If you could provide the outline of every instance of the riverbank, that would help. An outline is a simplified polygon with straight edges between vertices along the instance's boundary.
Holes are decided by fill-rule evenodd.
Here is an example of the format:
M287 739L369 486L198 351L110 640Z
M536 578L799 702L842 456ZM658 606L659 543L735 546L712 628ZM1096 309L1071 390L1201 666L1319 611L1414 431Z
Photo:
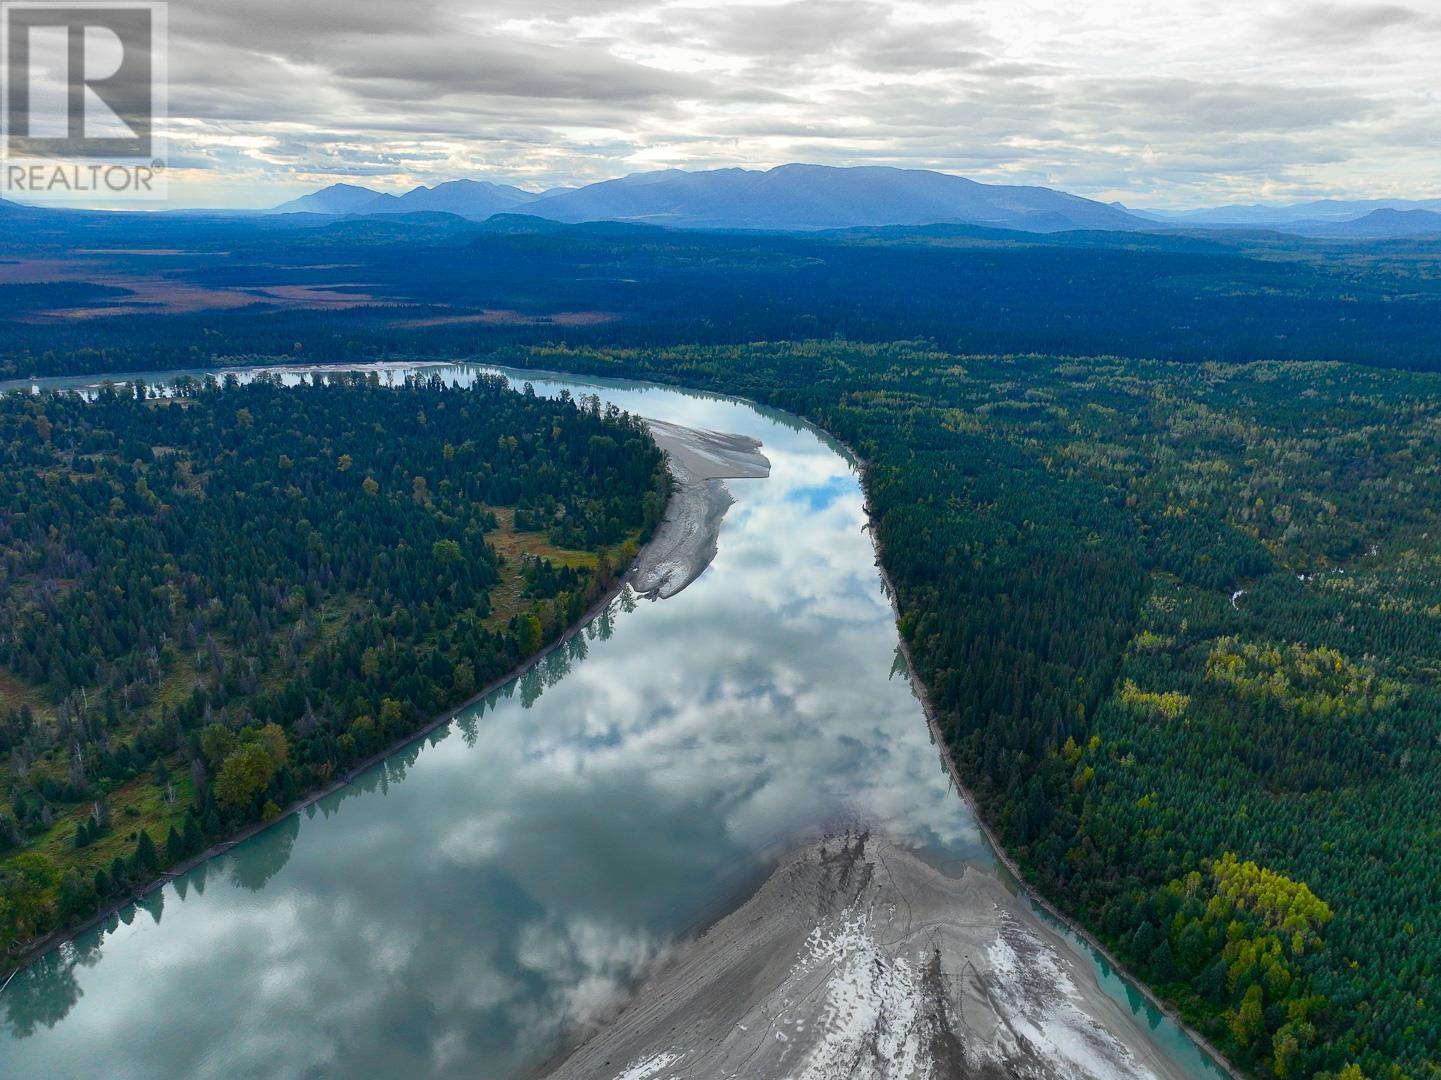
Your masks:
M1114 970L1154 1008L1173 1023L1210 1058L1213 1065L1233 1080L1245 1080L1245 1076L1203 1035L1188 1024L1178 1010L1159 997L1150 987L1118 960L1096 936L1050 901L1035 888L986 820L979 805L962 778L938 719L938 714L919 675L908 642L897 632L898 645L906 666L908 680L926 718L933 742L954 787L969 810L995 858L1011 876L1028 900L1086 944ZM859 474L875 566L884 586L894 619L899 624L900 614L894 583L887 569L875 526L876 522L868 490L868 461L853 448L831 433L802 417L795 418L827 438L847 457ZM724 395L757 408L771 408L762 402L739 395ZM544 375L543 369L531 374Z
M648 418L644 421L666 456L674 484L666 515L630 574L631 586L642 596L663 599L672 598L696 580L717 555L720 526L734 499L724 483L726 479L762 479L770 475L770 463L760 451L760 442L747 437L692 429Z
M42 959L58 946L107 921L132 904L138 904L154 892L199 865L226 853L238 845L351 784L360 776L393 755L422 740L491 694L520 677L570 640L616 599L627 585L621 577L565 632L512 671L491 681L465 702L438 716L351 767L323 787L315 789L283 807L278 815L245 826L227 838L170 867L142 886L131 890L79 924L52 933L28 946L14 962L0 972L0 987L5 986L14 975Z
M960 879L946 877L886 837L858 834L801 847L789 854L751 897L669 956L615 1016L542 1074L561 1080L601 1076L645 1080L677 1075L698 1078L756 1075L842 1076L864 1067L875 1077L1004 1076L1040 1080L1119 1076L1190 1077L1152 1044L1140 1018L1108 995L1060 932L1037 918L1037 908L1100 955L1232 1078L1241 1078L1218 1051L1110 956L1099 941L1028 886L1020 868L1001 845L960 776L908 647L899 641L908 676L954 790L960 793L997 861L1016 881L1014 890L996 876L969 868ZM884 565L867 502L872 550L894 619L898 617L895 588ZM865 462L854 450L841 446L861 475L864 490Z
M963 780L923 680L919 677L909 645L898 631L898 645L906 665L908 679L926 717L933 741L955 788L967 806L997 860L1013 878L1029 900L1079 938L1100 956L1157 1010L1169 1019L1211 1059L1212 1064L1234 1080L1245 1080L1244 1075L1203 1035L1190 1026L1177 1010L1165 1001L1115 957L1096 936L1050 901L1034 887L986 820L979 804ZM895 586L885 566L883 553L876 535L874 518L868 499L865 510L869 524L869 531L876 554L876 564L894 615L899 623L900 613ZM846 452L858 466L865 489L865 461L847 446Z
M882 1080L963 1076L1028 1080L1099 1080L1125 1076L1181 1080L1187 1075L1150 1047L1133 1016L1104 993L1053 933L1036 922L996 877L969 867L961 878L948 877L885 836L861 831L813 841L791 853L750 899L661 966L624 1010L550 1074L555 1080L612 1077L634 1080L682 1075L697 1080L738 1076L873 1077Z
M517 679L572 640L636 580L650 581L661 567L667 571L667 581L684 581L670 596L701 575L715 555L719 527L730 498L726 492L726 502L713 522L709 501L673 496L667 503L665 517L626 571L565 631L515 669L488 682L470 698L358 762L324 785L294 800L269 819L254 822L158 874L143 885L127 891L80 922L35 940L0 970L0 994L14 976L71 939L118 916L122 910L144 899L176 878L352 784L359 777L393 755L422 740L494 692ZM720 479L696 479L707 472L704 460L717 447L727 447L738 456L729 469L737 475L765 475L769 468L755 441L648 421L661 431L657 441L666 450L678 496L694 490L697 485L720 485Z

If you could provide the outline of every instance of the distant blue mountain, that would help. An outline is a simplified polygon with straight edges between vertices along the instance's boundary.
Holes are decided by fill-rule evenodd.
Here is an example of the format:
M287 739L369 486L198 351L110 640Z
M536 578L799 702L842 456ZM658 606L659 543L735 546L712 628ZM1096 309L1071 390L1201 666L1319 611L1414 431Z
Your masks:
M1084 229L1117 230L1148 228L1148 223L1120 209L1047 188L981 184L959 176L935 172L881 167L840 168L793 164L763 172L740 169L688 172L677 170L639 174L537 199L524 207L525 214L560 221L616 220L690 228L731 228L781 230L812 230L884 225L971 224L1038 232Z
M513 186L465 179L440 184L432 188L420 186L400 196L381 195L346 212L362 214L382 213L445 212L481 221L497 213L510 211L538 199L536 194Z
M1212 208L1182 211L1128 209L1133 214L1157 221L1178 224L1210 226L1282 227L1293 224L1310 224L1327 221L1344 222L1357 221L1378 210L1405 211L1420 210L1441 212L1441 199L1429 200L1378 199L1358 200L1340 200L1331 199L1282 205L1228 205Z
M1039 233L1081 230L1139 232L1172 229L1267 229L1305 237L1368 240L1441 234L1441 200L1324 200L1286 205L1232 205L1190 211L1134 210L1119 203L1105 204L1043 187L982 184L963 177L931 171L868 166L848 168L793 164L763 171L734 168L697 172L673 170L637 174L573 189L555 189L537 194L509 185L473 180L458 180L396 196L349 184L338 184L276 207L272 213L312 213L338 216L443 212L482 222L496 214L520 214L567 224L608 221L696 229L740 229L806 231L897 226L959 225Z
M291 213L309 213L339 215L355 212L362 206L373 203L380 198L396 198L365 187L343 183L335 183L321 190L276 206L269 212L278 214Z
M1301 235L1321 238L1362 239L1381 239L1441 235L1441 213L1423 209L1402 210L1386 208L1376 210L1358 219L1347 221L1302 221L1283 226L1284 230Z

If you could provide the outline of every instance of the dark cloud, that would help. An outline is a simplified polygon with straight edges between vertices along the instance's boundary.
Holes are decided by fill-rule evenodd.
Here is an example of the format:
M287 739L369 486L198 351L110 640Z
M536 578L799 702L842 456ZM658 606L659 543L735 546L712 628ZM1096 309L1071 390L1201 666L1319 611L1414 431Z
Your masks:
M742 56L757 57L775 56L802 58L844 50L867 35L883 33L890 22L891 10L887 5L866 0L799 0L786 4L680 7L666 9L666 22L660 26L654 40L688 44Z
M409 42L341 57L330 71L343 87L358 96L381 104L388 101L409 105L441 102L453 97L484 99L489 96L594 102L626 102L662 106L679 98L708 96L709 88L703 79L620 63L607 57L548 47L521 47L513 49L475 48L463 45L437 48L421 42Z
M1267 22L1272 31L1284 37L1317 43L1358 45L1369 43L1373 37L1383 32L1405 27L1413 31L1423 29L1435 33L1441 26L1441 18L1405 6L1386 3L1330 3L1303 3L1284 14L1271 17Z
M1141 134L1179 133L1191 139L1233 133L1309 131L1376 116L1382 106L1361 96L1318 86L1284 88L1246 83L1217 84L1177 78L1148 78L1128 80L1096 80L1083 83L1079 99L1068 107L1073 111L1103 117L1114 131Z

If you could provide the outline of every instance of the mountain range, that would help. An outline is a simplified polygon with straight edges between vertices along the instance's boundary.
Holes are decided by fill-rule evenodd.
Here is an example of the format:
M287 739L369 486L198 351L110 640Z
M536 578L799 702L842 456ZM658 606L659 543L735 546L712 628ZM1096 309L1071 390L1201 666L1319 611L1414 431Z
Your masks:
M442 212L481 222L497 214L520 214L562 223L607 221L697 229L743 229L801 231L892 226L965 225L1044 233L1078 230L1139 232L1163 230L1258 229L1316 238L1372 240L1441 234L1441 200L1324 200L1284 205L1232 205L1188 211L1144 210L1099 202L1044 187L983 184L963 177L933 171L871 166L844 168L792 163L764 171L731 168L694 172L676 170L642 173L571 189L534 192L502 183L464 179L394 195L351 184L337 184L273 208L272 214L301 213L340 216Z
M1247 205L1231 204L1213 208L1181 211L1127 209L1134 214L1165 222L1200 225L1268 227L1292 224L1330 222L1350 222L1359 220L1377 211L1396 211L1407 212L1416 210L1441 212L1441 199L1419 201L1395 199L1345 200L1328 199L1280 205L1251 204Z
M1298 221L1276 226L1277 230L1309 237L1347 239L1387 239L1441 234L1441 212L1419 208L1411 209L1380 208L1352 220L1312 219Z
M677 170L626 177L537 200L524 208L526 214L567 222L613 220L694 228L745 228L787 230L812 230L864 226L963 223L1038 232L1084 229L1134 229L1144 224L1125 211L1048 188L981 184L962 177L935 172L878 167L839 168L795 164L761 172L732 168L690 174Z
M461 179L430 187L420 186L401 195L378 192L364 187L340 183L273 208L269 213L313 213L333 215L397 214L419 212L444 212L482 220L496 213L509 211L537 199L539 195L514 186L467 179Z
M1043 187L991 185L944 173L883 167L842 168L794 164L759 172L737 168L695 172L676 170L637 174L576 189L537 193L488 182L456 181L395 196L341 183L274 208L273 213L365 214L442 210L481 221L499 212L514 212L565 223L605 220L698 229L755 229L789 231L892 225L969 224L1036 232L1084 229L1133 230L1149 227L1147 221L1115 207Z

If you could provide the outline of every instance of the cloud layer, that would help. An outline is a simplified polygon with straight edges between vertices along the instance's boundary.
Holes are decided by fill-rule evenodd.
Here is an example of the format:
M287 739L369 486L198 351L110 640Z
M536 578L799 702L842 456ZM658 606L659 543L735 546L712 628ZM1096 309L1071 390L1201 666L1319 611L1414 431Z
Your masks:
M662 167L770 166L796 160L937 168L991 181L1039 183L1136 203L1177 205L1335 195L1434 196L1440 107L1432 73L1441 31L1441 4L1263 1L1246 5L1205 2L854 0L489 0L421 0L403 5L363 0L198 0L170 7L172 185L184 203L265 203L338 178L392 189L474 175L539 188Z

